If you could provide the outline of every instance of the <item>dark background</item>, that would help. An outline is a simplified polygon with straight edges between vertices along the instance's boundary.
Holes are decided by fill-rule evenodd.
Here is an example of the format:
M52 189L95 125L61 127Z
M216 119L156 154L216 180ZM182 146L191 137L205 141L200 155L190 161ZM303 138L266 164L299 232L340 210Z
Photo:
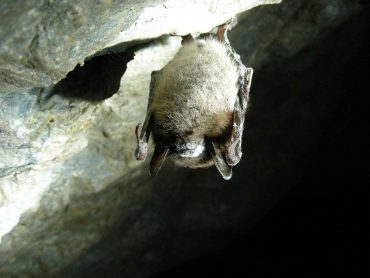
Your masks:
M370 92L369 57L370 46L368 41L369 35L368 9L357 16L347 21L315 43L307 47L295 56L285 60L284 65L272 67L267 66L256 72L252 90L259 91L283 87L288 81L287 94L292 94L296 91L309 91L316 95L321 95L321 104L328 108L322 117L321 135L315 151L311 153L304 169L302 181L295 186L266 216L250 229L245 228L244 232L223 248L209 254L186 262L176 267L156 275L157 278L206 276L239 277L243 275L250 277L272 277L283 276L306 277L332 277L341 273L349 277L366 277L370 274L369 237L366 227L369 221L368 195L364 192L369 182L368 148L369 104L367 96ZM255 105L263 101L263 95L254 97Z

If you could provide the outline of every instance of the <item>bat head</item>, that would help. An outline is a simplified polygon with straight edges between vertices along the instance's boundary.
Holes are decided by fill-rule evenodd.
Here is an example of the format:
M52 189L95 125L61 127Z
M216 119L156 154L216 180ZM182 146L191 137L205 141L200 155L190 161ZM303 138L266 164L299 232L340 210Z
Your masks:
M195 136L185 136L171 135L163 136L158 138L153 134L156 143L155 150L153 154L150 166L150 174L153 176L157 174L165 160L168 159L174 161L176 165L189 168L203 168L215 165L219 172L220 172L224 179L230 179L232 175L232 168L240 159L236 162L229 159L228 149L226 146L229 140L224 136L220 136L216 138L210 138L203 136L193 137Z

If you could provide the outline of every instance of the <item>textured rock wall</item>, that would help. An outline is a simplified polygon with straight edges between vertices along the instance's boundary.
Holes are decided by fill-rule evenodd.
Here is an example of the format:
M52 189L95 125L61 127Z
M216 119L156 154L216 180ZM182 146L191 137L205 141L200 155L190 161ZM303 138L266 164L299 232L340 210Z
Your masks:
M133 57L133 50L124 51L129 47L167 34L180 35L192 32L207 32L237 13L260 4L278 1L167 1L26 1L1 1L0 90L0 153L0 276L13 275L33 275L37 276L54 275L88 253L90 247L101 241L123 223L128 234L123 236L126 242L122 256L127 256L128 275L137 269L135 250L145 248L150 242L150 235L154 234L162 241L169 224L159 225L164 209L161 200L148 185L147 166L134 161L133 153L135 144L133 128L144 117L151 71L162 67L175 53L179 46L179 38L164 38L138 51L122 80L127 64Z
M208 0L196 1L165 1L161 0L127 1L102 0L98 1L44 1L32 0L25 3L18 1L1 1L1 24L0 37L2 41L0 49L0 76L1 90L10 91L20 88L41 87L50 86L61 79L79 63L82 64L86 58L106 48L124 43L152 39L165 34L182 35L192 32L207 32L215 26L228 20L232 15L262 4L281 2L277 0L213 1Z
M243 161L236 169L232 182L222 181L215 169L197 170L177 169L167 164L156 179L147 176L148 164L134 161L134 126L143 119L146 107L150 72L163 66L176 52L181 40L174 36L151 40L166 34L181 35L191 32L207 32L237 13L261 4L280 1L140 1L101 1L92 8L93 2L54 1L34 2L2 1L1 6L1 27L0 66L0 276L21 276L101 277L104 273L140 277L219 244L236 232L240 224L250 225L278 200L297 180L325 125L318 125L331 109L320 109L320 95L311 98L295 88L295 83L288 88L280 82L273 82L277 69L284 71L284 62L294 63L293 59L336 27L362 11L361 1L285 1L281 4L254 9L242 15L239 24L230 35L233 44L243 55L243 61L256 68L257 84L253 85L252 107L248 119ZM300 78L305 78L304 70L292 67L284 79L294 78L297 70Z

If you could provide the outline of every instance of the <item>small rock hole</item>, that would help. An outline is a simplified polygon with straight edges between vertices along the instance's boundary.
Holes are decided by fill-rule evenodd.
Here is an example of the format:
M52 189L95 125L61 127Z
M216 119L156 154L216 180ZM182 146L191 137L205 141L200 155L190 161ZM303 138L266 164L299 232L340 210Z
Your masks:
M127 68L127 64L134 58L134 53L137 48L135 47L131 47L122 52L102 55L94 57L87 61L83 66L77 65L74 70L68 73L67 76L55 85L50 92L47 98L57 94L72 99L78 99L92 101L92 102L101 101L110 97L118 91L120 86L120 81Z

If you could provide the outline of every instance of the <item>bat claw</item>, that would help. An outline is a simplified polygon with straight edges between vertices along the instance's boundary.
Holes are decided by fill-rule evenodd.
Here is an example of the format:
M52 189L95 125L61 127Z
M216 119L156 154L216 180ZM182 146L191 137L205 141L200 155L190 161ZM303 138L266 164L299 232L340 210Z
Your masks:
M227 164L230 166L235 166L239 163L241 159L241 155L238 157L234 155L226 155L225 159L226 159Z
M135 152L135 155L136 159L140 161L144 161L146 157L147 153L147 146L143 147L145 146L138 146Z
M147 146L148 146L147 142L143 141L140 134L141 134L143 124L141 123L136 126L135 132L137 140L137 147L135 151L135 155L136 159L141 161L145 160L147 153Z

